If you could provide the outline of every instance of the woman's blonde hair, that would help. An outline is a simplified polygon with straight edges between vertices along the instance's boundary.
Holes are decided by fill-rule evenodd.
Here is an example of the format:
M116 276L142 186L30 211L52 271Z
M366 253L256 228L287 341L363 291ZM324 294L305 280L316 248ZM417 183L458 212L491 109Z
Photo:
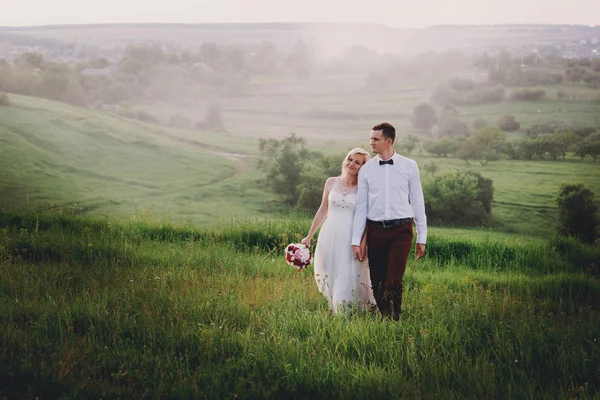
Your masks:
M365 150L362 148L352 148L354 149L350 150L344 159L342 163L342 175L344 175L347 171L346 162L350 156L352 156L356 154L360 154L365 156L365 163L371 158L369 153Z

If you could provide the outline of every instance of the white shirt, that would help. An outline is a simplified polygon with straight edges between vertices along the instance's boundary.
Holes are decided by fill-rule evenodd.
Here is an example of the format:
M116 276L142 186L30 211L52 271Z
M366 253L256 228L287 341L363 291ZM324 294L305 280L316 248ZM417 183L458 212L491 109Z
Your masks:
M353 226L352 245L359 245L365 228L367 218L374 221L382 221L406 218L414 218L417 231L417 243L426 243L427 235L427 225L422 187L417 163L413 160L395 153L392 157L393 165L386 164L380 165L381 156L377 155L366 163L359 171L358 178L358 189Z

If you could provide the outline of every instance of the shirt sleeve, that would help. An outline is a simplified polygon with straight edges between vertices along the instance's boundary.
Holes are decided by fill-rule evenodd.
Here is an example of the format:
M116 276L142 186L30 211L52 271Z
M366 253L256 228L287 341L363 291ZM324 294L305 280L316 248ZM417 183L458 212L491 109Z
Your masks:
M352 245L360 245L362 237L366 224L368 205L368 185L365 168L364 167L359 170L358 179L358 190L353 223L352 238Z
M411 206L413 210L415 224L417 229L417 243L425 244L427 239L427 223L422 185L420 179L418 164L415 161L409 184L409 198Z

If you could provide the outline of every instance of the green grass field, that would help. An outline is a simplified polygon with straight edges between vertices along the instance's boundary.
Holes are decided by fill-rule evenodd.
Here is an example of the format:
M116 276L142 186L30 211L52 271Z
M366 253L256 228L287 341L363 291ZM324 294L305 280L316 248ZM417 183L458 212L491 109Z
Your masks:
M590 160L568 159L564 161L524 161L504 160L498 161L482 166L476 162L466 166L464 161L451 158L427 157L413 156L421 166L432 162L439 166L439 171L457 170L477 172L493 181L495 191L492 207L492 213L496 228L508 232L523 234L546 236L552 232L556 218L556 205L555 200L561 183L582 183L594 191L596 196L600 196L600 163L595 163ZM421 173L423 184L434 178L423 171Z
M0 171L0 201L8 208L38 207L91 211L97 214L116 214L125 218L145 211L158 217L207 224L213 224L230 216L247 214L259 215L273 197L262 193L257 184L258 176L253 166L255 162L253 155L224 154L225 150L235 154L236 146L228 146L228 140L211 133L195 132L180 132L110 116L40 99L12 96L12 107L0 107L0 157L2 164ZM256 152L255 145L247 147Z
M96 215L117 215L124 218L144 212L158 219L212 226L238 218L267 218L280 212L289 213L264 187L261 174L256 168L259 136L286 136L289 132L263 130L249 122L247 126L252 132L234 130L222 134L152 125L40 99L11 95L12 107L0 107L0 160L0 200L4 206L12 209L32 206L51 209L90 211ZM521 235L548 236L552 231L555 212L554 199L562 182L583 182L600 196L600 163L569 158L565 161L497 161L484 166L474 163L468 166L458 159L421 156L412 154L421 166L434 161L441 171L456 169L477 171L494 181L495 191L493 207L494 229ZM301 119L311 126L307 139L310 148L326 153L340 153L357 145L368 147L367 136L358 126L362 120L348 120L356 128L328 128L340 122L330 116L313 119L303 116L299 107L295 118L277 117L293 131ZM365 111L363 118L375 118L375 112L389 111L376 105L385 103L374 94L353 105ZM597 122L596 103L568 103L581 120ZM505 112L497 106L476 106L459 110L466 118ZM341 99L330 95L311 107L343 112ZM394 101L411 103L417 90L408 88L405 93L399 93ZM531 109L516 103L506 103L506 107L519 107L524 115L533 115L540 104L529 105ZM270 112L256 114L256 118L268 120ZM259 97L253 107L266 106ZM309 112L312 108L306 103L303 110ZM422 173L424 182L432 178ZM322 139L317 139L315 132L321 132ZM257 109L249 108L247 112L251 114Z
M414 108L422 102L427 102L434 87L405 87L386 90L368 90L364 82L348 77L341 77L339 82L331 75L312 78L303 84L281 83L258 86L250 95L224 100L220 103L226 128L237 138L282 137L292 132L308 139L309 145L322 150L343 147L354 147L358 144L368 144L370 129L374 124L384 121L393 123L401 139L403 135L412 134L422 138L423 133L415 131L410 122ZM536 102L510 101L509 96L512 89L506 89L506 101L478 105L456 106L460 118L471 126L476 119L483 118L493 127L504 114L514 115L521 126L522 131L535 124L561 121L567 126L577 127L588 126L600 126L600 91L575 85L564 85L564 90L574 96L557 100L553 95L554 87L546 87L549 99ZM172 107L162 106L148 106L148 111L166 121L171 114L180 113L192 119L197 118L199 113L198 105ZM437 110L440 117L442 107L438 106Z
M493 227L431 227L425 259L410 259L406 275L405 310L400 324L382 320L374 313L332 316L315 285L312 268L299 273L285 264L281 247L306 235L311 219L284 208L273 194L267 193L256 166L259 137L282 137L293 131L306 138L311 148L331 155L367 142L369 126L396 108L374 93L351 104L365 113L347 121L342 98L313 92L312 102L301 98L289 116L277 101L260 98L223 111L231 120L227 133L220 134L152 125L38 99L10 95L11 107L0 107L0 377L0 398L349 398L562 398L591 399L600 397L599 250L568 239L552 239L555 211L554 198L562 182L583 182L600 196L600 163L569 158L564 161L499 161L483 166L454 159L413 155L420 165L435 162L441 171L470 169L494 180ZM503 103L498 109L479 106L459 109L466 119L487 114L490 121L508 110L523 119L553 118L553 102L541 113L515 103ZM409 89L397 95L399 126L408 126L402 115L423 94ZM569 104L574 120L597 122L596 103ZM274 111L257 113L271 103ZM433 178L422 173L424 183Z
M312 267L300 272L284 263L282 246L301 237L308 228L308 219L226 224L212 230L158 223L145 219L127 222L111 219L95 219L48 212L0 212L0 399L43 398L69 399L126 398L496 398L524 399L555 398L594 399L600 395L600 290L598 265L600 251L569 240L533 240L496 233L474 235L469 231L432 231L425 259L408 261L403 317L399 323L382 320L374 313L331 315L314 282Z

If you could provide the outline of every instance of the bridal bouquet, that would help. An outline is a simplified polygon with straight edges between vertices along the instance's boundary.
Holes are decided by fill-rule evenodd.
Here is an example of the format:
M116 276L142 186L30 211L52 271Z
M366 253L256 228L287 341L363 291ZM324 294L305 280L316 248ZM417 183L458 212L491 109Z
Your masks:
M286 260L289 265L295 266L298 271L305 268L310 264L312 260L312 256L309 248L303 244L299 243L291 243L286 247L285 254Z

